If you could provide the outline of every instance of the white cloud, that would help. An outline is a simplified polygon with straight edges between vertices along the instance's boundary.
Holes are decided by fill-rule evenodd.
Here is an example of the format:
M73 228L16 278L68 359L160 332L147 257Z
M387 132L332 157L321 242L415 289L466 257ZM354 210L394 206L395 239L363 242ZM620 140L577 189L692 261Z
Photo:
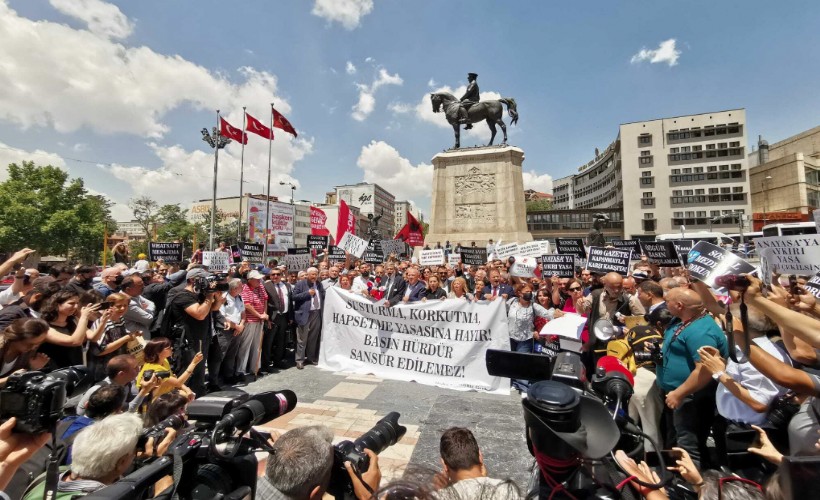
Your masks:
M89 150L89 148L88 144L84 143L77 143L72 146L72 150L79 153L81 152L85 152Z
M372 57L366 57L365 60L365 62L370 63L375 61L376 60Z
M128 37L133 31L133 25L117 6L100 0L50 0L51 5L61 13L84 22L92 33L109 38L122 39Z
M7 166L12 163L20 164L24 161L32 161L39 165L50 165L66 169L66 163L64 159L56 154L47 152L39 149L32 151L28 151L0 143L0 181L5 181L8 177L8 173Z
M428 81L427 85L431 88L434 88L438 86L437 82L432 78Z
M345 70L347 74L352 75L356 73L357 72L357 68L356 67L351 61L347 61Z
M415 108L412 104L406 103L397 102L393 102L387 105L387 109L396 114L404 114L408 113L413 112Z
M522 171L523 179L523 185L524 189L532 189L538 192L549 193L553 193L553 178L548 174L538 175L535 171Z
M633 55L630 62L633 64L638 64L645 61L652 63L667 63L669 67L677 65L681 51L676 49L676 39L669 39L660 43L658 48L653 50L642 48L637 54Z
M433 165L422 163L414 166L408 159L401 156L394 147L382 141L372 141L368 145L363 146L356 164L364 171L364 181L379 184L395 196L397 200L429 197L433 174Z
M358 121L364 121L372 112L375 107L375 92L381 87L388 85L403 85L403 80L398 74L390 75L386 69L380 68L371 85L361 84L356 84L359 91L359 101L353 106L351 116Z
M315 0L314 6L312 10L312 14L325 19L331 22L339 22L346 30L353 30L359 26L361 18L370 13L373 8L373 0Z
M0 74L0 118L25 128L34 127L49 127L61 133L69 133L85 127L103 134L127 133L155 139L164 136L170 129L161 121L167 113L177 108L188 105L196 109L238 109L250 102L275 102L284 114L291 109L277 93L277 78L267 72L241 67L237 74L242 83L233 83L226 76L214 73L181 57L159 54L147 47L128 47L88 31L72 29L68 26L44 21L34 21L19 16L4 0L0 0L0 33L4 34L0 52L3 70Z

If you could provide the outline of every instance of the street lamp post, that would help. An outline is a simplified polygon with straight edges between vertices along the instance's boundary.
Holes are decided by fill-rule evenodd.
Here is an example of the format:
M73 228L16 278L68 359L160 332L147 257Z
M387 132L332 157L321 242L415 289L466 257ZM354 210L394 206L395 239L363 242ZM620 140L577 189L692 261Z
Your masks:
M290 186L291 192L291 198L290 202L292 207L293 227L293 244L295 248L297 245L295 240L296 226L296 222L295 220L296 216L295 205L294 203L296 186L293 183L282 181L278 183L283 186L286 185Z
M217 126L212 128L212 134L209 133L206 127L201 130L202 138L214 151L214 162L213 185L210 229L209 250L214 251L215 229L215 223L217 188L218 162L218 153L220 149L224 149L232 140L220 134L219 127L219 115L220 111L216 109L217 119Z

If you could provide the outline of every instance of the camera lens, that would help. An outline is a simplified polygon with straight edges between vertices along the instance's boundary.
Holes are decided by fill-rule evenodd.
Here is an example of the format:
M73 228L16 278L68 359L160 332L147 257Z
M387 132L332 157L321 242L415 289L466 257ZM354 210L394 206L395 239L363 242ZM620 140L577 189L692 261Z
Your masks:
M365 449L369 449L375 453L378 454L388 447L393 445L405 435L406 431L406 427L399 425L398 420L401 415L397 412L391 412L377 423L372 429L361 436L354 442L356 449L361 451Z

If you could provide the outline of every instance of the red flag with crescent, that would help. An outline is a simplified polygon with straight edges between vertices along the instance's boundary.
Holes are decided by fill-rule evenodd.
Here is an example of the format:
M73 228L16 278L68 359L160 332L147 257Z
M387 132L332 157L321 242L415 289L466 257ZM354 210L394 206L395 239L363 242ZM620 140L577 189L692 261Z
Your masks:
M266 126L260 121L252 116L246 112L247 119L246 130L250 132L260 136L266 139L272 140L274 139L274 135L272 130Z
M280 113L273 108L272 107L273 119L273 127L279 128L291 134L295 137L298 137L297 133L294 128L288 120Z
M224 118L220 117L220 133L224 136L241 143L246 145L248 140L247 135L238 128L231 125L227 122Z

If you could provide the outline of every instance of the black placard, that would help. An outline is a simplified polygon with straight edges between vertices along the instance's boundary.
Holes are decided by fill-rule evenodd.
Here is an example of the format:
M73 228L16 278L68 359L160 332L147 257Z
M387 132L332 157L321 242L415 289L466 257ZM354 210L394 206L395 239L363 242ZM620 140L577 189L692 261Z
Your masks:
M487 262L487 253L486 248L472 247L462 247L460 254L462 263L466 265L477 266L485 265Z
M632 250L632 259L639 259L641 252L640 246L638 240L631 240L612 239L612 245L616 248L624 250Z
M381 240L373 239L368 241L368 245L362 257L363 261L370 264L379 264L383 263L385 259L381 244Z
M813 295L818 298L820 298L820 271L807 281L805 288Z
M647 256L650 262L654 263L661 267L681 267L681 262L679 258L673 241L668 241L640 242L641 252Z
M307 235L307 247L314 250L321 251L328 247L328 236L324 235Z
M672 240L673 243L676 249L676 251L679 257L684 263L688 263L688 254L692 249L694 245L694 240Z
M604 273L615 272L623 276L627 276L629 272L631 255L631 250L599 247L589 247L589 257L585 268L594 273Z
M558 254L570 255L574 255L583 260L587 258L583 240L582 238L556 238L556 249Z
M183 243L148 242L148 246L149 260L154 262L161 259L166 262L181 262L183 259Z
M344 249L334 245L329 247L329 251L328 260L335 262L344 262L346 259L346 255Z
M247 260L253 264L264 264L264 244L260 243L239 242L238 245L240 260Z
M294 255L309 254L311 253L310 248L288 248L287 250L287 254L290 255Z
M730 274L736 275L750 273L756 270L753 266L732 253L708 242L702 241L696 243L689 253L690 260L687 269L691 278L699 280L716 289L714 277Z
M542 277L546 278L555 275L561 278L574 278L575 274L575 256L571 255L550 254L539 257L542 265Z

